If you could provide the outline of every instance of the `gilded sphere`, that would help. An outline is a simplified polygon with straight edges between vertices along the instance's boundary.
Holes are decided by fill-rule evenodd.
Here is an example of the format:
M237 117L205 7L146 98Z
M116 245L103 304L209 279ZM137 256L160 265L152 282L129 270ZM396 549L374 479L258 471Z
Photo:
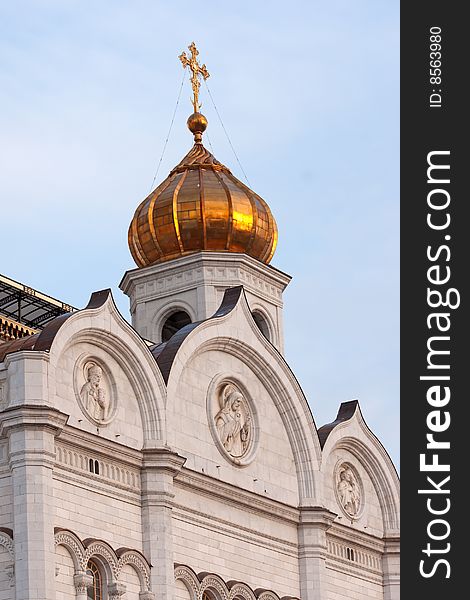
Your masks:
M244 253L268 264L273 256L277 242L277 227L273 216L266 202L237 178L197 141L197 132L195 133L196 142L191 150L166 178L138 207L129 228L129 248L136 263L140 268L201 251ZM203 116L196 113L189 118L194 118L195 126L202 127L206 121L199 118Z
M194 134L198 133L202 133L206 130L208 123L207 118L202 114L198 112L191 114L187 121L187 125L190 131Z

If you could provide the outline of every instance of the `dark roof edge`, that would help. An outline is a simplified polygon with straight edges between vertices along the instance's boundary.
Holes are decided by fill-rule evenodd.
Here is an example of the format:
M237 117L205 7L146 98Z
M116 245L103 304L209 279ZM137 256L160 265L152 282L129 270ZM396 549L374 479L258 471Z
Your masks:
M74 313L68 313L58 317L49 323L40 334L34 346L34 350L39 351L50 350L53 341L59 330L67 319ZM80 312L83 310L101 308L111 295L111 290L108 288L100 291L93 292L87 305L82 309L76 312Z
M110 288L105 289L93 292L87 305L82 310L92 309L96 309L103 306L110 296L112 297L112 292Z
M221 304L215 313L207 319L189 324L182 328L177 332L166 342L165 346L161 349L161 345L156 345L150 349L156 360L164 379L166 385L167 384L172 366L177 353L183 343L190 333L203 323L227 315L234 309L243 293L243 286L239 285L225 290L224 296Z
M32 350L36 341L40 334L36 333L16 340L13 340L0 344L0 362L4 362L7 355L13 353L18 352L24 350Z
M323 449L329 435L333 430L338 425L351 419L354 415L359 406L358 400L354 400L341 403L336 419L332 422L324 425L318 429L318 434L321 447Z
M21 342L17 340L0 345L0 362L3 361L8 354L25 349L35 351L49 351L54 340L59 330L68 318L75 314L83 310L100 308L105 303L112 294L110 288L93 292L87 305L82 309L80 309L73 313L65 313L57 317L48 323L41 332L21 339Z
M33 350L38 351L49 351L53 341L59 330L67 319L74 313L70 313L68 314L61 315L50 322L43 330L40 334L34 346Z

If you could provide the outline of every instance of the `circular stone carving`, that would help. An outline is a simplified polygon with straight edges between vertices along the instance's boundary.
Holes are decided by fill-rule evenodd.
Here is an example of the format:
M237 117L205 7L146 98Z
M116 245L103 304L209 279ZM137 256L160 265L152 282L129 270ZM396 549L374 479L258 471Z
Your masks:
M99 427L109 424L114 418L116 413L115 386L110 373L104 364L99 360L93 357L86 356L82 356L76 363L74 371L74 388L78 403L82 411L89 421Z
M337 500L341 508L348 518L355 520L359 519L363 511L364 505L364 494L362 482L355 468L349 463L340 461L337 465L335 471L335 491Z
M223 455L231 462L240 466L245 466L253 460L256 447L258 428L253 404L244 386L231 377L217 376L209 387L207 399L208 419L212 435L217 446Z

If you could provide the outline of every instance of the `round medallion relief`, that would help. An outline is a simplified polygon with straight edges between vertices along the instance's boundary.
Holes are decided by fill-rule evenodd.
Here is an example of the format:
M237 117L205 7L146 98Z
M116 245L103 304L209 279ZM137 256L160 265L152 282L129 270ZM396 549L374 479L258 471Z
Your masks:
M74 375L74 388L78 403L82 411L89 421L99 427L105 426L113 420L116 413L115 386L110 373L102 361L93 357L85 356L81 356L75 364Z
M222 454L231 462L237 465L242 466L249 464L254 458L254 454L256 450L258 430L256 416L252 402L247 391L241 383L232 378L219 375L214 379L209 387L207 399L207 410L210 429L215 442Z
M364 492L362 482L355 468L348 462L339 461L335 469L335 473L334 477L335 481L335 492L338 503L347 517L353 520L359 519L362 514L364 507Z

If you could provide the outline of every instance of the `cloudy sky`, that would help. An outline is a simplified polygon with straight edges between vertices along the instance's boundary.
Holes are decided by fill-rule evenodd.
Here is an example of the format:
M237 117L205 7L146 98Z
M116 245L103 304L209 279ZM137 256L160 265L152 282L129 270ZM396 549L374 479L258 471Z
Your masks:
M359 398L365 419L398 464L399 386L398 327L399 198L398 193L399 45L398 0L338 0L202 2L55 0L0 2L0 198L2 213L0 272L80 308L93 290L111 287L121 312L128 317L128 301L117 287L123 273L134 265L127 247L127 227L138 203L150 192L184 73L177 57L194 39L210 72L209 88L252 188L268 202L279 225L279 246L271 264L294 277L285 294L286 355L306 394L318 426L334 419L340 402ZM186 81L157 181L161 181L191 146L192 139L184 124L191 111L189 85ZM209 121L208 134L216 157L244 179L211 102L202 85L203 111Z

